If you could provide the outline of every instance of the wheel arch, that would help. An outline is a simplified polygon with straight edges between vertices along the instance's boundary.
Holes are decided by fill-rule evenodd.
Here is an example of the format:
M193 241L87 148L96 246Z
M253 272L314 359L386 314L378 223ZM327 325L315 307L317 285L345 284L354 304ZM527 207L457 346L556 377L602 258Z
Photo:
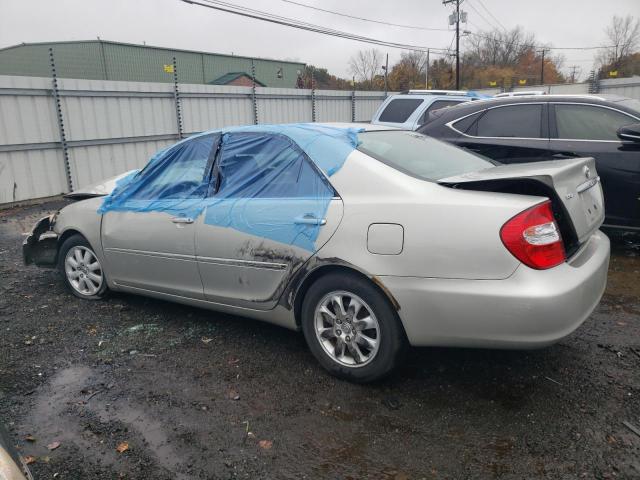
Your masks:
M368 282L376 288L389 303L397 313L400 309L400 305L391 293L377 277L368 275L357 269L350 266L336 264L320 265L308 273L304 278L295 293L293 304L294 315L297 328L301 326L301 316L302 306L305 296L312 284L320 278L331 273L339 273L356 276Z

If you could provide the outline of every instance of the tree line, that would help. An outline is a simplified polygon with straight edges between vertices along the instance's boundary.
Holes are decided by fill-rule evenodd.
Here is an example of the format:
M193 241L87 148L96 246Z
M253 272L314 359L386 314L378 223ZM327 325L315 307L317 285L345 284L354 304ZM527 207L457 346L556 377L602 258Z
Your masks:
M467 34L462 39L460 76L462 88L467 89L573 82L579 78L581 72L574 66L569 74L563 73L565 59L548 45L538 41L535 35L518 26L510 30L493 30ZM427 53L422 51L406 51L401 53L399 61L389 67L386 80L388 91L400 91L410 89L455 89L455 54L432 53L427 69ZM597 51L594 61L597 75L601 78L630 76L640 74L640 21L631 16L623 17L614 16L610 24L604 31L608 44ZM316 88L335 89L384 90L385 86L384 54L378 49L366 49L358 52L349 59L349 68L352 78L346 79L330 74L327 69L307 66L298 82L301 87L310 88L312 77Z

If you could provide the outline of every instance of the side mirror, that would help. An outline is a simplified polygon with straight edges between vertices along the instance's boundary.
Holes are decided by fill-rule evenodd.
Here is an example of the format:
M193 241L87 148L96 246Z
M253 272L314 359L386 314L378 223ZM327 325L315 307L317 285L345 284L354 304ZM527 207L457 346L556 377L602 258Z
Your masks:
M617 131L617 136L622 140L632 141L636 142L640 142L640 123L635 123L620 127Z

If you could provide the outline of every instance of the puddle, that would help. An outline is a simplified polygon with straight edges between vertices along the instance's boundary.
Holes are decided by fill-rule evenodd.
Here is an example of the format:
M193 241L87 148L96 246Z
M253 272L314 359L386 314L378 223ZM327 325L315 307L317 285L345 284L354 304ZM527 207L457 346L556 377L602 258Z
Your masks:
M61 442L60 452L64 450L65 445L75 445L85 458L77 461L89 460L97 464L114 466L118 469L123 467L122 458L111 445L114 441L130 441L132 448L143 449L156 459L157 464L172 473L172 477L180 480L190 478L183 473L179 455L174 451L168 434L163 424L151 418L150 415L130 404L128 398L111 400L108 384L104 374L98 370L83 366L77 366L62 369L54 375L48 385L42 388L34 399L35 404L29 417L22 427L22 436L30 434L39 439L36 443L25 446L25 452L39 457L54 456L56 452L49 452L44 446L54 441ZM124 430L111 424L117 421L125 426ZM131 442L132 438L143 440Z

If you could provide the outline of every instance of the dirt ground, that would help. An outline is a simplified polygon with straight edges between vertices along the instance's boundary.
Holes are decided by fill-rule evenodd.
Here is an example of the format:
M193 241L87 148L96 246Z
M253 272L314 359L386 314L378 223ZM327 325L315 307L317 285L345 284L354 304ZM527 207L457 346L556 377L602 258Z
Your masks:
M200 479L256 478L405 479L640 478L640 439L623 422L640 427L640 243L628 238L615 239L607 291L599 307L578 331L554 347L536 351L506 351L447 349L413 349L405 366L391 378L373 385L354 385L334 379L321 370L305 346L303 335L247 319L123 294L98 302L81 301L67 292L55 271L23 266L21 256L22 232L28 231L36 219L59 207L58 203L0 212L0 421L7 426L24 455L36 457L31 466L36 479Z

